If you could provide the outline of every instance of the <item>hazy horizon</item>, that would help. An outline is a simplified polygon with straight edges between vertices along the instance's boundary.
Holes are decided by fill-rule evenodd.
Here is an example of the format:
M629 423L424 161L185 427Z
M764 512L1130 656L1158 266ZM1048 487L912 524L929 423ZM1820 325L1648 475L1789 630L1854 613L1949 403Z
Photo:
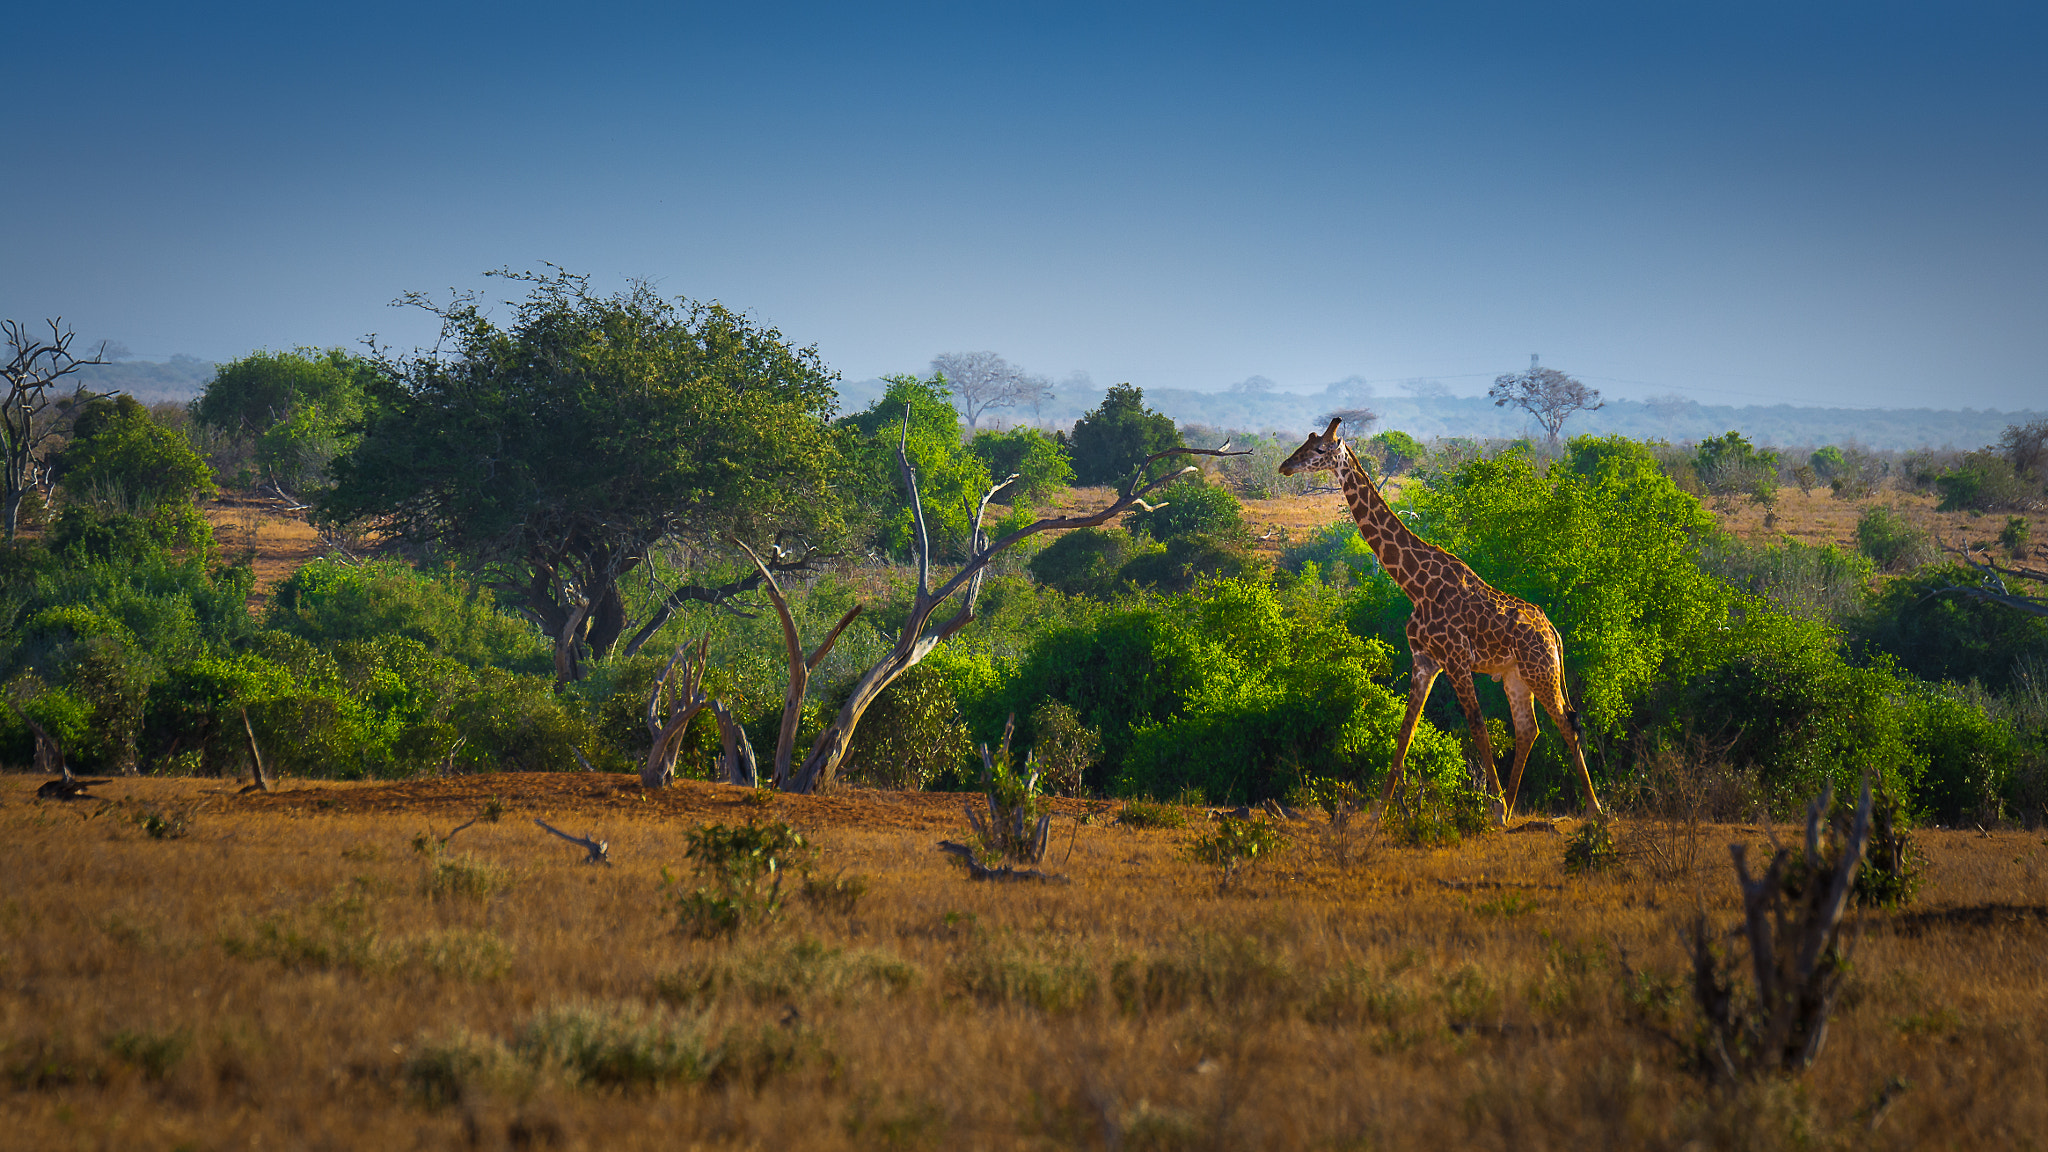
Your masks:
M504 289L481 272L556 263L611 289L643 277L670 294L725 301L818 351L847 381L924 370L935 353L989 348L1039 374L1215 393L1256 374L1298 394L1356 375L1390 395L1402 379L1429 378L1469 397L1534 354L1619 399L1678 394L1704 404L2025 410L2047 392L2034 343L2048 309L2048 225L2038 207L2048 156L2044 17L2019 5L1447 5L1423 9L1037 6L1030 9L644 6L174 10L91 3L18 15L17 42L58 46L16 66L16 123L38 125L28 177L0 186L0 315L31 322L62 314L86 343L112 338L147 358L231 359L256 349L431 341L428 317L386 306L406 290Z

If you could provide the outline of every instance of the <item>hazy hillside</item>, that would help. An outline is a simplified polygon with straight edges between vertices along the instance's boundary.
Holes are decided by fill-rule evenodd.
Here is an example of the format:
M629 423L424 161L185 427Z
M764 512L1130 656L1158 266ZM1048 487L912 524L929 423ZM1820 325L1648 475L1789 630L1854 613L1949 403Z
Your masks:
M1759 443L1796 445L1854 441L1873 448L1976 447L1994 441L2006 426L2048 417L2044 411L1820 408L1785 405L1732 407L1677 400L1613 400L1597 412L1575 416L1566 426L1567 434L1594 432L1682 442L1737 430ZM1484 397L1387 395L1374 396L1286 393L1208 393L1177 389L1146 389L1146 403L1179 422L1302 434L1337 408L1366 407L1380 415L1379 428L1398 428L1425 440L1431 437L1509 437L1532 434L1533 425L1520 410L1498 408ZM1036 416L1011 410L993 414L998 423L1040 422L1066 426L1102 401L1102 388L1057 391ZM841 389L843 411L860 411L883 392L880 380L845 383Z

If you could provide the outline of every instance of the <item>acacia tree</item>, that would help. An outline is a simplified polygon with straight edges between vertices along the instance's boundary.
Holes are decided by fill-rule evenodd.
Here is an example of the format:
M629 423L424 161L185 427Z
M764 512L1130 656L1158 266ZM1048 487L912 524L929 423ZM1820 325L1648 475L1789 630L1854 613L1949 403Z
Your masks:
M438 349L395 358L380 353L359 441L331 466L335 486L319 500L319 519L330 524L377 531L414 549L454 557L504 592L554 640L558 681L580 678L585 654L638 649L684 602L721 602L759 585L760 574L697 584L687 572L674 584L652 587L647 618L631 620L621 582L637 571L655 578L657 548L686 549L691 557L736 556L728 540L818 539L842 528L843 502L833 482L846 436L828 423L836 400L831 375L811 348L799 348L720 305L660 298L644 283L608 297L590 292L586 277L497 272L529 287L506 329L491 322L472 293L440 305L414 294L404 300L442 318ZM808 557L776 551L775 570L801 569Z
M1554 444L1559 440L1562 424L1572 415L1581 411L1591 412L1605 407L1598 391L1557 370L1538 366L1536 357L1532 355L1530 369L1521 373L1505 374L1497 377L1488 393L1498 407L1515 406L1528 412L1544 430L1549 441Z
M52 395L62 379L88 365L106 363L102 354L83 359L70 352L76 334L63 326L61 318L47 321L49 332L47 340L15 320L0 320L0 342L4 342L4 361L0 361L0 384L6 392L0 401L0 490L4 495L5 535L10 541L16 537L20 506L27 492L42 480L63 432L64 419L86 396L82 388L72 397L60 400Z
M945 386L960 404L970 432L978 426L978 417L991 409L1016 407L1021 404L1038 405L1049 390L1045 379L1024 372L993 351L940 354L932 360L932 372L943 376Z

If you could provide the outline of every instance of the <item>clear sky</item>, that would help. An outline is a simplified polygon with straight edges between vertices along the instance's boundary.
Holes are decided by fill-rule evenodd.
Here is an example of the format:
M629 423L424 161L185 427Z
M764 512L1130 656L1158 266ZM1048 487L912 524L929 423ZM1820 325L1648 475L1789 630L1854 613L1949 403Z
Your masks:
M84 2L27 6L6 19L8 168L0 183L0 314L30 321L61 313L85 339L115 338L143 357L230 358L260 347L427 341L426 317L386 306L404 290L484 286L482 270L556 263L615 287L631 277L742 309L819 352L849 380L924 368L935 352L988 348L1043 374L1215 391L1255 373L1302 392L1342 377L1436 377L1460 392L1527 365L1530 353L1619 397L1680 393L1705 403L2048 408L2048 20L2039 4L1734 3L1289 5L432 4L118 6Z

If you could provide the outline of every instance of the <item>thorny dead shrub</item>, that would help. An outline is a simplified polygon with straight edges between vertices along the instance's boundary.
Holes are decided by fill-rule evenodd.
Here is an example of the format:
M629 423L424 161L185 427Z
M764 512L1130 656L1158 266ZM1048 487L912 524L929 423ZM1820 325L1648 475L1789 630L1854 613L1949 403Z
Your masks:
M686 894L664 867L663 883L671 889L668 900L678 919L678 927L687 934L704 938L735 935L741 928L776 920L787 901L782 891L783 874L794 865L799 867L815 858L815 849L787 823L731 826L708 823L685 834L686 854L701 886Z
M985 819L970 799L965 807L972 831L968 841L983 864L993 867L1006 864L1037 864L1045 855L1051 812L1038 788L1040 774L1034 766L1033 754L1028 754L1021 771L1012 762L1010 743L1014 725L1014 714L1006 725L999 750L993 754L985 743L979 750L983 763L982 788L988 812Z
M1696 915L1688 944L1694 969L1693 992L1703 1025L1692 1047L1699 1065L1714 1079L1732 1081L1805 1071L1820 1054L1849 966L1840 937L1840 925L1866 845L1873 800L1868 776L1846 835L1830 835L1831 785L1810 806L1803 852L1777 845L1764 875L1753 877L1748 870L1745 844L1730 846L1743 896L1745 919L1738 932L1747 942L1753 988L1744 996L1733 977L1737 965L1718 951L1704 909Z
M1694 736L1637 753L1635 774L1619 798L1627 818L1619 823L1616 846L1623 860L1640 867L1655 881L1670 882L1698 876L1703 868L1701 849L1705 824L1750 818L1762 804L1755 769L1736 771L1725 760L1726 749Z

